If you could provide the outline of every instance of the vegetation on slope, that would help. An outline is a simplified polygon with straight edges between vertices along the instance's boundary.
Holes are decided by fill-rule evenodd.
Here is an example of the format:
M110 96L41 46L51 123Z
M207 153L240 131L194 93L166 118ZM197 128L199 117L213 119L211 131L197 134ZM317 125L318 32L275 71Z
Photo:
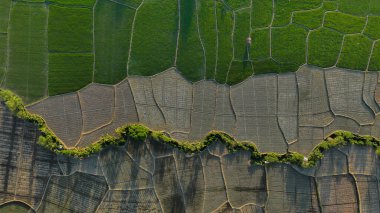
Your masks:
M315 166L318 161L324 157L323 152L329 149L349 144L368 146L375 148L378 155L380 155L380 141L370 136L361 136L345 131L336 131L314 148L307 158L301 154L294 152L289 152L284 154L271 152L265 153L261 153L253 143L249 142L236 141L234 138L223 132L211 131L203 140L191 142L185 141L179 141L169 137L163 132L151 130L140 124L132 124L123 126L115 130L116 136L106 135L100 138L101 139L85 148L81 148L67 149L64 145L47 126L44 120L40 116L27 112L20 98L8 90L0 90L0 97L15 116L36 124L41 132L39 139L38 144L58 154L68 155L80 158L83 158L95 153L99 152L106 147L112 145L118 146L123 145L129 140L143 142L148 139L154 143L164 143L183 151L187 153L194 153L202 151L208 146L214 143L223 143L230 152L234 152L242 150L251 152L251 163L262 165L268 163L288 163L304 167L310 167Z

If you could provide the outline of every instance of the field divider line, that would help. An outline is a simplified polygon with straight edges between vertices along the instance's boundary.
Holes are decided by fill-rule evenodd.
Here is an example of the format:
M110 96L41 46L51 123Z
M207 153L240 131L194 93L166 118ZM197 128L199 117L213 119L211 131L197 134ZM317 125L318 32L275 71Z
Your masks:
M218 25L217 12L216 1L218 0L214 0L214 14L215 24L216 40L216 49L215 60L214 75L213 79L215 80L217 78L215 78L217 71L218 64L219 50L219 36Z
M206 79L206 68L207 70L206 63L207 63L206 52L204 44L201 36L199 22L199 17L198 10L199 12L199 7L198 3L199 4L198 0L195 0L196 8L196 15L197 29L198 35L203 52L203 71L202 76L203 74L203 79Z
M177 0L178 8L178 19L177 34L176 49L175 53L174 62L173 66L176 67L177 65L178 52L179 46L179 40L181 28L181 0Z
M129 48L128 53L128 57L126 65L127 75L128 77L129 75L129 66L131 55L133 43L133 38L135 26L137 15L140 8L144 3L145 0L142 0L142 1L138 7L136 8L132 24L132 26L130 38Z
M96 0L93 6L92 11L92 43L93 43L92 45L93 63L92 78L92 82L95 82L95 78L96 64L96 51L95 34L95 11L98 4L99 0Z
M370 64L374 49L375 45L377 42L378 41L373 41L372 44L371 49L367 63L366 70L365 69L366 72L370 70L369 69Z

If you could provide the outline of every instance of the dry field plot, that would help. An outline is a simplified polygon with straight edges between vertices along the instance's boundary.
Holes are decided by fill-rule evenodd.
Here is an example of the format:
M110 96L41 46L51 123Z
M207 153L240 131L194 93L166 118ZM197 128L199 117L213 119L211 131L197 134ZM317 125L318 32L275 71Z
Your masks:
M379 207L379 196L378 184L380 159L371 147L350 145L324 152L325 156L312 170L286 164L267 164L260 166L250 164L250 153L243 151L228 153L223 145L219 143L213 145L201 152L189 155L167 145L152 141L128 142L123 146L114 146L103 150L98 154L82 159L73 158L68 156L59 156L38 146L37 142L39 133L35 125L16 118L1 103L0 108L0 157L0 177L0 210L8 208L7 203L22 202L26 209L30 208L38 212L139 212L143 211L154 212L211 212L215 211L238 212L327 212L359 212L377 212Z
M162 130L172 137L181 140L198 140L204 138L212 130L223 131L239 140L243 140L255 143L260 151L284 153L288 150L307 154L328 135L337 130L345 130L357 133L379 135L379 100L376 95L378 84L377 73L363 73L334 68L324 69L309 66L305 66L295 73L268 74L250 78L239 84L232 86L218 84L212 81L204 80L192 84L183 78L174 68L151 77L131 77L112 87L100 84L92 84L74 93L50 97L28 107L29 111L42 115L51 129L70 147L83 147L96 141L105 134L113 134L115 129L125 124L141 123L155 130Z

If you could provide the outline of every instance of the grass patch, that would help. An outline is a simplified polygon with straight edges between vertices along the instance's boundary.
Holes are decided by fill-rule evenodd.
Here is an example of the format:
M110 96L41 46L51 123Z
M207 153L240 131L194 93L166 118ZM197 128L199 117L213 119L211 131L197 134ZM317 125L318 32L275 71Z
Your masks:
M376 40L379 39L380 39L380 17L378 16L369 16L368 19L367 25L365 30L364 33L366 35L372 39Z
M252 0L252 10L251 14L252 20L252 28L257 28L268 27L270 24L272 20L272 14L273 10L272 6L273 2L272 0Z
M280 28L276 28L272 29L272 57L277 61L281 63L292 63L298 65L305 63L305 55L306 43L307 31L303 28L299 26L293 24L286 27Z
M231 38L232 34L233 22L233 17L232 12L221 3L217 2L216 6L217 11L218 35L218 59L215 80L220 83L225 83L230 64L232 57L233 46Z
M9 65L6 80L6 88L10 89L22 97L27 103L40 99L45 95L47 79L47 64L48 62L46 28L47 17L48 11L44 4L30 4L19 2L12 5L9 38Z
M215 79L214 73L215 75L216 57L217 34L216 27L216 19L214 11L215 9L214 4L214 0L198 0L199 9L198 13L199 23L200 34L205 48L206 64L206 79Z
M369 65L369 71L380 71L380 42L378 41L377 41L374 46L374 48L371 57Z
M54 53L49 55L49 83L48 87L50 96L55 95L67 93L76 91L80 89L88 84L92 82L93 58L93 54L74 54Z
M337 2L335 1L324 1L323 4L323 9L326 11L333 11L337 10L338 6Z
M320 0L306 0L308 1L302 0L291 0L293 1L285 0L274 0L274 7L275 9L274 20L272 25L277 27L280 26L284 26L290 23L291 15L292 11L307 10L311 10L320 7L322 1Z
M250 5L250 0L225 0L225 1L228 5L230 7L235 10L236 9L244 7L249 7Z
M269 28L265 28L267 29L254 30L251 35L252 41L251 47L249 48L250 50L250 57L254 60L264 59L270 57L270 32Z
M92 52L93 39L92 27L93 29L92 13L92 9L88 8L74 8L64 7L53 5L49 5L49 17L48 32L48 36L49 52Z
M320 8L318 9L305 11L295 12L293 18L293 22L304 26L309 29L315 29L321 26L323 21L324 11L324 9Z
M290 23L291 15L291 13L293 10L291 3L291 1L287 0L274 0L274 19L272 25L273 26L277 27L282 26L284 26Z
M117 4L107 0L103 1L99 1L95 7L95 30L94 28L95 38L94 42L95 44L95 70L94 81L99 83L114 84L124 79L127 74L127 69L126 69L130 44L130 40L132 24L135 12L135 10Z
M204 63L204 54L198 32L197 23L197 16L196 0L181 0L180 4L181 6L181 23L178 50L177 67L179 70L188 80L195 81L201 80L205 76Z
M344 68L352 69L357 70L365 70L367 66L368 60L372 46L372 41L366 37L360 34L361 35L350 35L345 37L341 54L337 66Z
M342 12L351 14L356 15L364 16L368 14L369 12L369 4L370 0L339 0L339 11L343 11Z
M5 72L6 61L7 51L7 35L5 34L0 34L0 82L3 78L3 76Z
M309 36L308 55L308 64L309 64L325 68L335 65L338 59L340 50L342 45L343 35L338 32L332 30L327 28L322 28L315 31L311 32Z
M7 33L9 21L9 14L12 1L10 0L1 0L0 3L0 33Z
M370 0L369 9L370 13L374 15L380 15L380 0Z
M204 150L210 145L214 143L220 143L224 144L230 153L241 151L249 151L251 154L251 164L263 165L269 163L288 163L306 168L315 166L319 160L324 157L324 152L330 149L350 144L355 145L372 147L376 150L376 154L380 156L380 141L370 136L362 136L345 131L337 131L333 133L325 140L321 141L307 157L295 152L289 152L284 154L274 153L260 153L256 146L252 143L238 141L224 132L212 131L202 140L190 142L191 141L178 141L167 136L163 132L157 131L153 131L140 124L125 125L115 130L116 136L106 135L102 137L96 142L84 148L79 148L67 149L61 141L48 129L44 120L39 116L26 111L21 99L8 90L4 90L0 89L0 97L15 116L37 125L41 133L38 142L39 145L58 154L66 155L81 158L97 153L109 146L121 146L128 142L142 143L147 139L154 143L166 144L178 149L186 153L197 153Z
M254 70L254 74L256 74L275 73L290 72L297 71L299 67L298 65L292 64L282 63L278 63L274 61L271 59L265 59L267 60L254 61L253 64Z
M46 0L50 3L55 3L65 5L78 6L82 6L93 7L94 4L96 0Z
M143 5L140 8L136 15L135 27L133 35L133 40L131 54L128 71L130 75L141 75L146 76L158 73L173 66L176 52L178 24L178 4L177 0L164 0L160 1L152 0L145 0Z
M239 12L236 12L235 19L236 23L235 24L235 29L233 37L234 41L234 59L238 61L244 61L249 59L249 51L248 53L249 48L248 48L246 40L250 35L250 26L249 22L250 16L250 12L249 8L244 10L240 10Z
M252 63L249 61L233 61L231 65L230 71L229 71L228 75L227 84L231 85L239 83L243 81L247 78L253 74L253 70Z
M363 29L365 25L366 21L366 19L367 18L354 16L352 15L339 12L327 12L325 16L324 26L327 27L337 30L345 34L347 34L360 33Z

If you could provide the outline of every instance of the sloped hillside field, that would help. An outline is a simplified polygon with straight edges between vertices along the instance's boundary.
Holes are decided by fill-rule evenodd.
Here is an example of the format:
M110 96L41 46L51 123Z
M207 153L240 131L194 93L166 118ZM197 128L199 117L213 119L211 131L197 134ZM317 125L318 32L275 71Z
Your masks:
M380 212L380 0L0 0L0 212L196 212L287 213L300 212Z

